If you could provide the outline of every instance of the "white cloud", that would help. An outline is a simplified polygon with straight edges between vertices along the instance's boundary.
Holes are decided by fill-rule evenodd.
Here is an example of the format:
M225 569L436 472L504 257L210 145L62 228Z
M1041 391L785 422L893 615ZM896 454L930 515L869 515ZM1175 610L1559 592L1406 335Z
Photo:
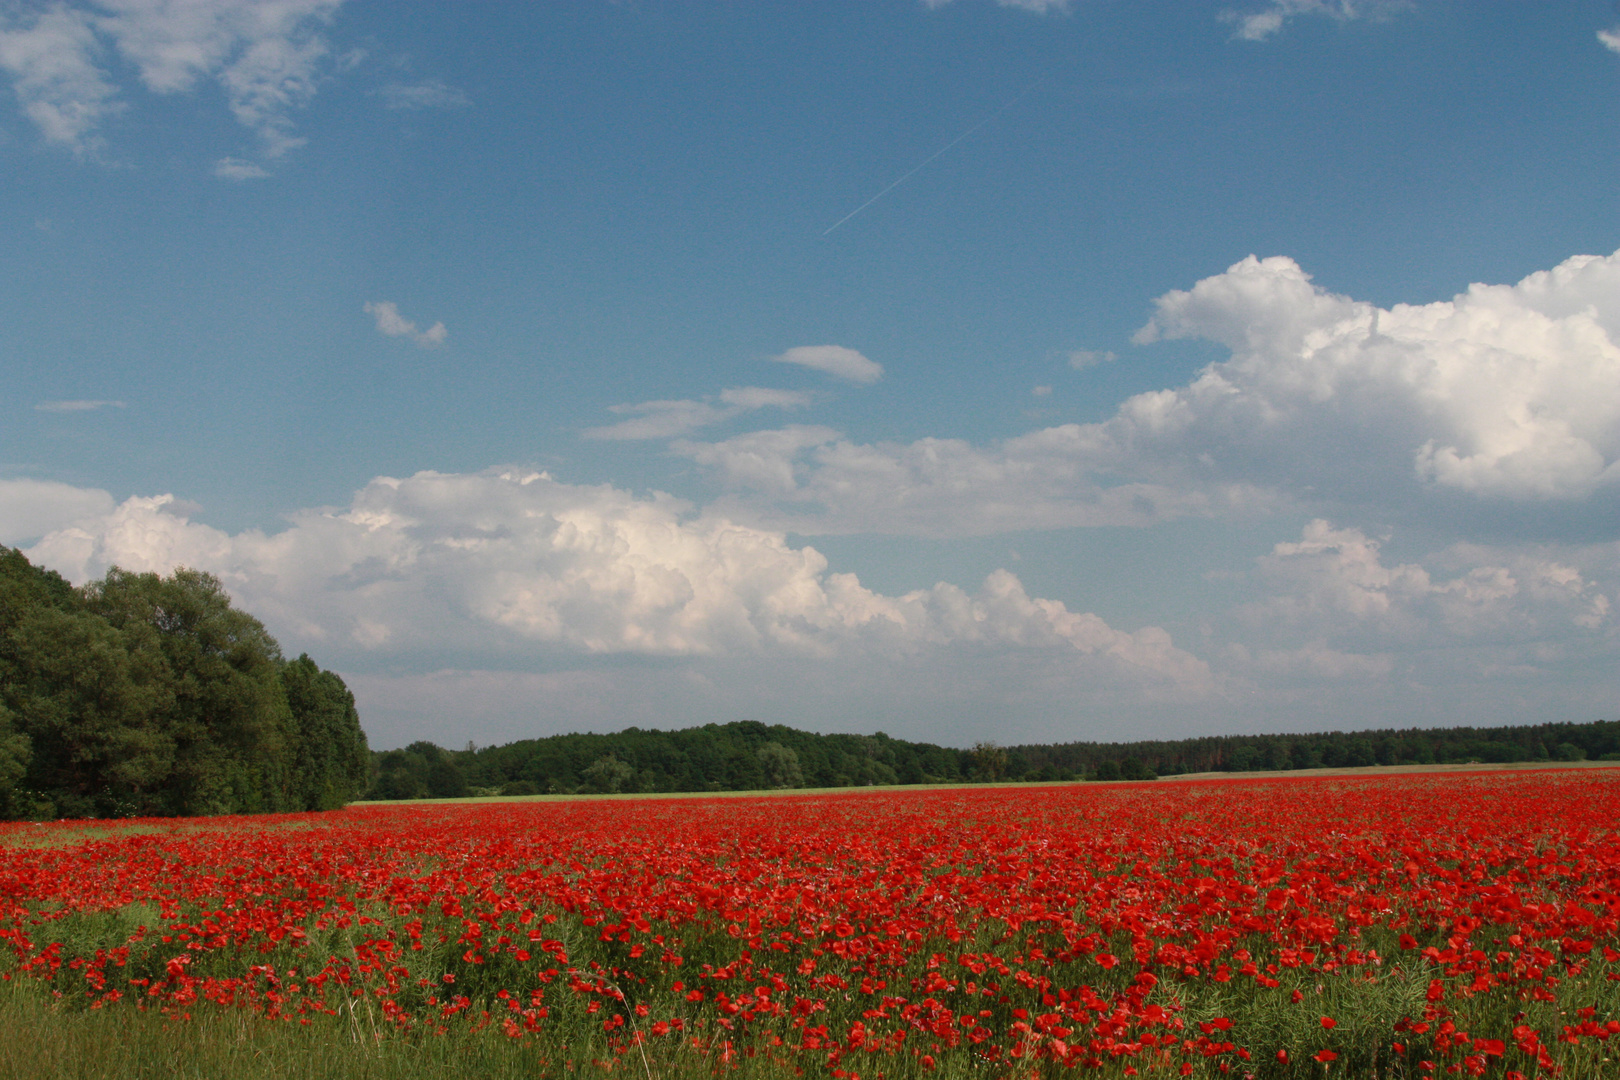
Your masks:
M769 407L791 409L808 405L812 399L808 393L767 388L745 387L723 389L719 396L721 405L691 399L659 400L610 406L609 412L632 417L615 424L585 429L582 434L589 438L609 440L641 440L674 438L761 408Z
M1358 654L1332 649L1318 642L1295 649L1261 650L1253 659L1254 670L1268 675L1302 677L1307 680L1380 680L1387 677L1395 666L1389 654Z
M803 533L864 532L971 535L1035 528L1144 524L1179 516L1225 514L1282 506L1409 508L1480 504L1613 502L1620 482L1620 263L1617 256L1579 256L1511 286L1476 285L1450 301L1382 308L1322 290L1290 258L1247 258L1223 273L1162 296L1137 342L1199 337L1227 346L1231 359L1209 365L1187 386L1133 395L1107 422L1054 426L986 446L932 437L907 444L850 442L824 429L747 434L712 444L680 443L673 449L721 472L734 489L724 506L734 516Z
M1207 667L1155 627L1119 632L1094 615L1069 611L1061 602L1030 597L1014 575L996 570L974 594L947 583L893 597L874 593L851 574L829 572L826 559L812 548L791 548L783 535L691 510L665 495L641 498L611 487L563 485L543 473L494 470L478 474L421 473L407 479L378 478L345 509L299 512L279 535L247 531L233 536L188 520L169 496L129 499L101 516L46 535L28 556L81 582L114 564L139 572L188 565L218 573L240 602L290 638L353 657L477 653L482 656L629 654L680 657L918 657L945 649L1041 653L1065 670L1081 659L1101 678L1199 693L1213 686Z
M1231 10L1221 13L1221 20L1236 25L1234 36L1243 40L1257 41L1263 40L1280 31L1288 20L1304 15L1324 16L1343 22L1365 18L1380 19L1411 8L1409 0L1269 0L1269 6L1260 11L1247 13Z
M1620 24L1615 27L1607 30L1601 30L1597 32L1597 37L1602 44L1613 52L1620 53Z
M362 310L375 318L377 330L384 335L392 337L405 337L424 348L432 348L443 344L447 337L447 330L442 322L436 322L425 331L419 331L416 323L403 317L399 312L396 304L388 301L366 302Z
M1280 543L1257 563L1260 577L1274 596L1245 608L1244 618L1277 634L1291 637L1305 631L1318 638L1367 639L1431 648L1446 642L1541 642L1579 632L1597 632L1611 624L1611 601L1601 585L1555 554L1534 548L1515 550L1460 545L1431 557L1436 572L1418 563L1385 564L1380 543L1356 528L1339 528L1320 518L1306 525L1299 541ZM1448 567L1451 576L1440 576L1440 566Z
M46 401L38 403L34 406L35 411L59 413L94 411L106 408L124 408L127 404L122 401L93 399Z
M106 55L110 48L135 68L143 88L154 94L191 93L204 78L218 83L236 120L259 136L260 156L271 161L305 141L294 135L292 114L313 99L329 57L330 47L319 29L333 18L341 0L95 0L88 3L28 4L0 29L0 68L11 75L24 109L48 141L61 144L82 155L95 149L102 120L124 107ZM228 158L215 165L216 176L245 179L249 167Z
M1066 13L1070 10L1073 0L996 0L997 6L1030 12L1035 14ZM923 5L931 9L938 9L954 1L952 0L922 0Z
M114 510L114 500L108 492L97 489L85 489L61 483L28 479L0 479L0 544L14 545L33 540L80 522L103 518Z
M240 181L266 178L271 174L260 165L238 158L228 156L218 160L214 165L213 174L220 178Z
M883 367L854 350L834 345L794 347L771 359L775 361L808 367L850 381L866 384L876 382L883 374Z
M1158 312L1137 338L1203 337L1232 348L1233 360L1209 367L1187 388L1132 398L1114 423L1118 438L1146 436L1205 449L1221 443L1226 454L1294 451L1306 455L1317 482L1348 472L1323 459L1356 445L1365 456L1353 466L1364 472L1388 449L1386 467L1404 459L1405 477L1378 476L1380 483L1411 477L1426 485L1506 499L1581 499L1620 480L1620 258L1619 254L1605 258L1581 255L1511 286L1475 285L1452 301L1385 309L1325 292L1289 258L1248 259L1186 291L1171 292L1157 301Z
M800 452L832 443L841 436L836 430L820 426L792 425L781 429L751 432L719 443L676 442L672 450L702 464L720 469L729 483L773 494L790 494L798 490L796 474Z
M97 62L101 50L88 14L58 4L25 15L18 11L0 12L0 69L10 76L22 109L48 142L65 147L81 157L93 154L99 145L97 132L103 121L126 107L117 98L117 92Z
M471 102L464 92L448 85L439 79L431 79L413 84L391 82L372 92L383 100L385 107L395 110L451 109L469 106Z
M1111 351L1075 350L1068 353L1068 362L1070 367L1076 370L1082 370L1105 363L1111 363L1117 359L1117 355Z
M1525 717L1583 719L1605 715L1613 700L1613 674L1620 657L1614 605L1620 598L1620 543L1579 545L1515 544L1494 546L1458 544L1402 561L1387 557L1387 542L1319 518L1305 525L1298 539L1277 543L1242 582L1253 597L1205 630L1205 646L1226 678L1251 685L1250 699L1261 716L1288 717L1286 730L1423 725L1525 723Z
M753 410L766 407L797 408L810 404L812 396L807 393L770 388L743 387L723 389L719 397L723 403L743 409Z
M1090 465L1105 458L1085 426L1069 425L1039 431L983 449L963 440L928 438L908 444L857 444L824 427L799 427L748 433L715 443L676 442L671 450L717 470L740 493L719 503L730 514L804 534L862 533L964 536L1087 525L1143 525L1170 518L1209 515L1265 505L1265 494L1243 483L1213 483L1203 487L1145 482L1101 483Z
M680 399L620 404L608 407L610 412L632 417L619 423L585 429L582 433L587 438L607 440L639 440L673 438L722 421L733 415L732 410L722 409L703 401Z
M1449 547L1417 559L1394 559L1365 531L1316 520L1257 560L1244 582L1252 597L1204 639L1215 670L1152 625L1127 632L1055 600L1031 596L1016 575L999 569L971 590L945 583L887 596L832 568L817 550L666 496L639 497L609 486L569 486L538 472L497 470L373 480L345 507L299 511L279 533L227 533L196 522L171 496L114 501L105 493L31 482L0 483L0 522L41 537L26 554L80 582L115 564L140 572L190 565L218 573L240 605L261 617L290 651L307 649L350 679L380 745L417 738L517 738L582 727L665 726L754 717L829 730L886 730L915 737L964 741L983 736L982 716L996 715L1006 738L1117 738L1269 724L1276 730L1377 723L1507 722L1531 707L1580 716L1612 699L1620 545Z

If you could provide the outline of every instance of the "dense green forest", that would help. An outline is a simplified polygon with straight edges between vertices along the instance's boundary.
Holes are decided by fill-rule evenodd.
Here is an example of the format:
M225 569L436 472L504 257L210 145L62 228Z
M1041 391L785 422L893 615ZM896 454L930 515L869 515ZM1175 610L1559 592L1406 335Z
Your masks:
M289 811L336 808L358 796L367 784L370 757L352 696L339 677L303 656L289 662L258 620L235 608L216 577L183 568L166 577L112 570L102 579L76 589L57 573L31 565L20 551L0 546L0 818L113 817Z
M1175 741L999 746L989 743L958 749L876 735L816 734L752 721L672 731L630 729L614 734L568 734L491 747L448 750L427 741L373 754L373 780L367 799L434 798L500 794L678 792L1011 780L1034 781L1147 779L1190 772L1302 769L1367 765L1620 759L1620 721L1493 728L1422 729L1212 737Z

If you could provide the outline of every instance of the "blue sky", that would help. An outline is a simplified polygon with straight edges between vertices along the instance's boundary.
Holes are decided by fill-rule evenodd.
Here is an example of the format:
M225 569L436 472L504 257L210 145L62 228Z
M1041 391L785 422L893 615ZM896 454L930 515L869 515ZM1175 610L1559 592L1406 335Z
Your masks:
M283 642L346 675L376 746L752 718L960 743L1607 717L1615 713L1620 577L1620 12L1614 4L1342 0L778 3L371 4L340 0L80 0L0 4L0 276L0 538L81 582L108 567L211 569Z

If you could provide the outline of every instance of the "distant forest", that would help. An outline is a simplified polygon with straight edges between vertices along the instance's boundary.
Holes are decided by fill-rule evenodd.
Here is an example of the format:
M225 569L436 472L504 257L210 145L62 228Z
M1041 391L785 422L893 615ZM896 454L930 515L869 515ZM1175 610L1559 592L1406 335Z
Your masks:
M34 566L17 550L0 546L0 819L151 816L299 811L338 808L361 794L368 784L371 759L352 696L339 677L303 655L289 662L259 620L235 608L216 577L183 568L166 577L111 569L104 578L77 589L55 572Z
M1340 733L1225 736L1166 741L1003 746L983 742L967 750L901 740L884 735L818 734L747 721L672 731L630 729L614 734L568 734L489 747L448 750L426 741L372 755L373 780L367 799L439 798L490 795L723 791L992 781L1144 780L1181 773L1303 769L1375 765L1620 759L1620 722L1558 723L1511 727L1386 730Z

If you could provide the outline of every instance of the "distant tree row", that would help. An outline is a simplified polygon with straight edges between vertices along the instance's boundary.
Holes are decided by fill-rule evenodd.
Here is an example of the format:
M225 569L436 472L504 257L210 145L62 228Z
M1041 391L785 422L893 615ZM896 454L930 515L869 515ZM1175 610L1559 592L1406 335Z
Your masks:
M814 787L838 787L962 781L975 776L965 751L893 739L885 735L823 735L747 721L671 731L630 729L611 735L577 734L522 741L501 746L450 751L425 741L374 754L375 778L367 797L381 799L449 797L471 793L498 794L678 792Z
M1159 775L1222 771L1239 772L1411 764L1497 763L1620 759L1620 722L1600 721L1585 723L1561 723L1485 728L1465 727L1267 735L1220 736L1181 740L1122 743L1073 743L1008 747L1010 768L1027 776L1044 777L1092 775L1109 762L1134 761Z
M1620 721L1497 728L1412 729L1347 733L1215 737L1175 741L1001 746L985 741L963 750L885 736L823 735L747 721L665 732L633 728L614 734L569 734L490 747L447 750L427 741L373 755L373 777L367 799L437 798L500 794L686 792L997 781L1140 780L1192 772L1255 771L1370 765L1572 760L1620 757Z
M58 574L32 565L20 551L0 546L0 818L112 817L298 811L339 807L361 794L368 780L370 756L351 694L337 675L319 668L307 655L289 662L258 620L235 608L216 577L183 568L166 577L112 570L102 579L76 589Z

